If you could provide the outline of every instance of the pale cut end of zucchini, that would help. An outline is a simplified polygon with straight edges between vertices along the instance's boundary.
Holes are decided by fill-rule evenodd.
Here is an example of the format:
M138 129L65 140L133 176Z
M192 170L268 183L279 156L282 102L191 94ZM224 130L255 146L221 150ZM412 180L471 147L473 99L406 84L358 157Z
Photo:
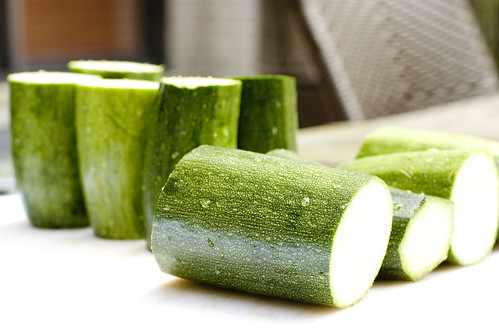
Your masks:
M449 261L462 265L472 265L482 260L492 249L495 243L498 227L499 198L498 193L499 184L497 168L491 156L484 152L476 152L466 159L456 176L450 199L455 203L453 236L451 242L451 250L449 254Z
M403 238L400 244L399 249L401 264L404 271L411 280L415 281L419 279L436 268L442 262L447 259L453 228L453 212L454 206L452 201L436 197L427 196L420 208L410 220Z
M101 77L94 75L76 73L62 72L50 72L39 70L41 71L29 72L22 72L11 74L7 77L9 82L19 82L33 84L72 84L83 81L88 80L92 80L101 79Z
M130 79L104 79L106 80L100 79L102 80L88 81L84 81L77 84L80 86L84 86L100 88L119 89L159 89L159 84L158 82L142 80Z
M232 79L217 78L209 77L165 77L161 79L162 84L163 83L175 86L181 88L193 89L206 86L221 86L236 85L241 85L240 81Z
M68 68L74 72L97 73L105 75L109 72L112 76L112 73L148 73L152 74L161 73L164 71L164 66L146 63L128 61L108 60L73 60L68 63Z
M353 197L345 211L334 237L330 262L330 284L333 300L336 307L348 307L359 301L367 292L372 285L378 273L385 255L391 230L393 209L390 193L385 184L380 179L374 179L368 183Z

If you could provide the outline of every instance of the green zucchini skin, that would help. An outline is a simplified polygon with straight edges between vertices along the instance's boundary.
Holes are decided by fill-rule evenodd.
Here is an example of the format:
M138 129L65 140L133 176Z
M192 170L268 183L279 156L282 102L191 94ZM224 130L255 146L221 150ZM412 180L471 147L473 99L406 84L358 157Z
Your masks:
M150 236L155 206L160 193L176 163L187 153L194 148L204 144L222 147L237 148L237 136L241 90L241 83L235 80L193 77L194 78L164 78L161 82L161 100L159 110L153 131L153 137L148 146L146 159L145 193L144 198L146 225L146 236L147 246L150 247ZM189 80L200 81L201 85L185 86Z
M87 209L91 225L96 236L111 239L139 239L145 237L145 230L143 200L144 166L145 154L150 132L156 116L159 96L159 83L122 79L116 80L106 79L97 84L81 84L77 85L76 108L76 116L79 162Z
M432 149L424 151L412 151L370 156L359 158L338 167L342 169L371 174L379 177L385 181L388 185L396 188L452 200L453 192L456 176L467 159L471 158L473 154L485 155L490 164L495 165L492 155L485 151L459 150L441 150ZM489 245L487 240L488 250L483 252L483 256L474 260L463 260L456 255L451 243L448 260L453 263L463 265L470 265L479 262L488 253L492 250L493 243ZM494 167L496 172L495 179L489 179L488 181L497 183L497 168ZM494 234L489 235L496 237L497 233L497 225ZM472 221L467 221L468 226Z
M14 169L17 186L23 198L29 219L33 226L44 228L67 228L89 226L79 177L76 148L75 120L75 84L80 80L97 79L88 75L54 72L27 72L10 74L8 78L10 95L11 139ZM29 77L39 77L38 82L30 82Z
M432 271L435 267L446 259L447 255L442 256L440 261L434 262L432 266L428 266L425 272L421 272L417 275L407 271L402 261L400 249L401 244L406 234L410 221L424 205L436 201L441 205L445 206L447 210L449 220L453 221L453 202L449 200L431 196L401 190L394 188L390 188L394 207L391 233L386 255L377 278L389 280L396 280L415 281ZM451 228L445 243L447 249L450 242L452 228ZM428 233L433 231L428 229Z
M376 155L409 151L419 151L431 149L439 149L443 150L447 149L470 150L482 149L488 151L493 155L497 165L499 166L499 142L474 136L438 131L415 129L392 127L383 127L372 132L367 136L358 152L357 158Z
M453 220L453 202L449 200L401 190L392 187L390 190L393 202L393 213L392 228L388 248L379 273L377 278L391 280L396 280L415 281L421 278L435 268L435 266L428 266L426 272L420 272L417 276L415 273L406 271L405 266L402 262L400 247L406 233L410 221L422 207L430 202L438 201L440 205L446 206L449 215L449 219ZM316 165L320 165L320 163L303 157L295 152L284 149L275 149L268 152L267 155L298 161L306 162ZM442 261L446 259L446 255L442 257ZM447 242L449 242L451 237L450 233ZM429 228L428 232L433 232Z
M273 149L267 152L266 154L270 156L278 157L286 159L293 160L310 163L312 164L319 165L324 165L320 163L304 157L300 155L295 151L293 151L288 149L280 148L276 148L278 149Z
M378 275L378 278L391 280L412 280L404 270L402 264L399 251L400 244L405 234L409 221L413 217L415 212L421 207L425 199L425 195L391 188L390 190L394 206L392 226L388 248L382 266Z
M388 185L399 189L436 196L446 199L450 199L454 181L457 172L466 158L470 157L471 151L439 151L436 150L432 151L423 151L405 152L372 156L359 158L343 164L338 168L376 175L385 181Z
M75 60L68 62L68 69L72 72L98 75L107 79L122 79L120 78L153 81L158 81L163 77L164 71L164 65L155 65L151 64L127 61L105 60Z
M156 207L152 235L152 251L159 266L165 273L200 282L254 293L331 306L338 306L331 293L329 269L331 254L331 247L340 219L352 198L360 188L377 178L369 175L347 172L317 165L308 164L241 150L201 146L188 153L176 166L163 189ZM386 208L390 211L391 200Z
M282 75L264 75L260 76L235 77L242 82L242 91L240 117L238 137L238 148L256 152L265 153L273 149L282 148L296 151L296 135L298 128L297 99L296 82L294 77Z

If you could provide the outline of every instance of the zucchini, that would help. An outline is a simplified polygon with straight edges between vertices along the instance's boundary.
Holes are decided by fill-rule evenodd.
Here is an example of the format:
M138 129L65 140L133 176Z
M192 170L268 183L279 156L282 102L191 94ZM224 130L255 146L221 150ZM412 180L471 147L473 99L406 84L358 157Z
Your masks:
M241 105L238 138L238 148L256 152L265 153L272 149L281 148L296 151L296 135L298 127L297 101L296 82L294 77L282 75L262 75L260 76L237 77L242 83Z
M416 281L433 270L447 258L453 227L453 213L454 205L451 200L401 190L394 188L390 188L393 204L393 213L392 228L388 248L377 278L396 280L405 280ZM292 151L281 149L275 149L267 153L268 155L311 163L316 165L320 163L305 158Z
M368 173L378 176L391 186L397 188L453 200L454 204L454 229L452 235L448 260L453 263L463 265L469 265L480 262L493 248L498 230L498 212L499 208L498 195L499 186L497 168L491 155L485 151L471 151L449 150L445 151L430 150L424 151L394 153L360 158L340 166L342 169Z
M241 92L241 83L237 80L203 77L166 77L161 80L161 99L159 113L152 129L153 137L147 151L144 205L145 203L146 231L147 246L150 247L150 235L155 206L161 190L174 166L187 152L202 144L232 148L237 148L237 133Z
M31 225L44 228L66 228L87 226L88 224L79 177L76 148L75 119L75 84L80 81L100 79L95 76L58 72L48 72L41 71L9 74L8 78L10 93L11 138L14 169L17 186L22 196Z
M124 79L103 79L77 84L76 105L76 119L79 162L86 204L91 225L96 235L103 238L118 239L137 239L145 237L144 209L143 205L144 161L149 134L157 115L159 95L159 83L147 81Z
M164 73L164 66L152 64L127 61L105 60L74 60L69 62L68 63L68 68L71 72L93 74L99 75L104 78L123 78L144 80L159 81Z
M286 159L300 161L309 163L313 164L322 165L324 165L320 163L304 157L300 155L296 152L288 149L279 148L277 149L273 149L267 152L266 154L270 156L278 157Z
M453 228L453 220L454 206L453 201L437 197L390 188L394 208L391 235L386 255L377 278L383 279L416 281L435 269L441 263L447 259Z
M189 152L176 166L163 189L156 208L152 236L152 251L161 270L176 276L200 282L264 295L339 307L347 307L359 301L372 285L385 255L391 228L392 204L390 193L384 182L374 176L303 163L242 150L202 146Z
M471 150L480 149L489 151L493 155L497 165L499 166L499 142L474 136L461 134L437 131L414 129L391 127L384 127L371 132L365 139L358 153L357 157L363 157L397 152L426 150L431 149L439 149L443 150L448 149Z

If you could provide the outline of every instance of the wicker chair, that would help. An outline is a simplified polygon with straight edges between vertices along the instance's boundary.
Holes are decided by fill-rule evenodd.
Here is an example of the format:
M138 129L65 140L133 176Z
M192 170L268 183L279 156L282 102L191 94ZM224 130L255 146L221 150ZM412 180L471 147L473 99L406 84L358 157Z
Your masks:
M467 0L299 0L299 8L303 20L315 47L316 55L329 86L332 100L339 104L346 119L353 120L366 119L423 108L447 102L496 93L498 89L497 71L488 48Z

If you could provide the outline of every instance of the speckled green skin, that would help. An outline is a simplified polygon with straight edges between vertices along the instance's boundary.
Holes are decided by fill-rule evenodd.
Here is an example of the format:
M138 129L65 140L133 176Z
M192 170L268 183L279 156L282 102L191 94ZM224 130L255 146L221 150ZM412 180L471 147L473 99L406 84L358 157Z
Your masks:
M375 177L366 175L239 150L202 146L187 154L176 166L160 196L154 218L152 238L152 250L160 267L164 272L195 281L260 294L331 306L336 304L331 294L329 268L332 242L340 220L346 207L356 193Z
M390 190L394 207L391 233L387 250L382 266L378 275L379 279L416 281L434 269L434 267L430 267L420 276L414 276L405 271L399 251L399 248L404 237L409 223L416 213L426 205L435 203L449 207L449 212L452 216L453 208L453 203L449 200L392 188Z
M378 278L390 280L400 280L415 281L423 276L416 277L406 273L402 264L399 249L402 240L405 235L407 227L412 217L426 204L434 202L436 199L440 204L452 206L451 214L453 210L453 203L449 200L431 196L400 190L392 187L390 190L394 207L392 223L392 228L386 255L379 273ZM305 158L299 155L295 152L283 149L276 149L267 153L267 155L293 160L307 162L312 164L319 165L320 163ZM431 271L434 267L428 267L427 273Z
M471 156L475 151L464 150L428 150L424 151L403 152L372 156L365 157L357 159L339 166L339 168L376 175L385 181L388 185L399 189L408 190L417 193L422 193L446 199L451 199L455 177L465 160ZM461 259L455 258L451 244L448 261L455 263L459 263Z
M76 60L78 61L70 61L68 64L68 69L72 72L77 73L81 73L98 75L104 78L111 79L121 79L121 78L142 80L155 81L159 81L162 77L164 73L164 65L155 65L157 70L147 72L132 70L126 67L128 62L112 61L108 61L104 60L101 62L109 62L113 63L122 64L122 70L112 70L114 69L105 70L98 68L93 69L82 65L84 61Z
M296 135L298 128L297 99L296 84L294 77L281 75L258 76L240 77L235 79L241 80L243 84L238 139L238 148L256 152L265 153L273 149L280 148L292 150L296 150Z
M163 82L161 87L162 95L161 103L153 137L148 148L146 167L145 190L144 198L147 234L146 239L148 248L150 245L150 236L155 206L160 193L176 163L187 153L194 148L204 144L222 147L237 148L237 133L241 92L241 83L234 80L232 85L218 85L200 86L193 88L178 87L174 84Z
M473 152L471 151L447 150L449 151L424 151L404 152L372 156L357 159L339 166L342 169L372 174L377 176L384 180L388 185L396 188L424 194L437 196L446 199L450 199L452 191L456 173L464 162Z
M76 110L79 163L87 208L91 225L97 236L112 239L137 239L145 237L145 230L143 200L144 164L147 141L157 113L159 95L158 91L159 85L153 84L154 88L109 88L81 85L77 86Z
M16 182L24 201L28 216L32 225L45 228L66 228L88 226L86 214L78 171L74 117L74 105L75 87L74 83L25 83L16 80L14 74L9 76L11 128L11 140ZM74 74L77 82L78 74ZM45 75L51 75L48 71Z
M274 149L266 153L267 155L286 159L299 161L319 165L324 165L320 163L312 160L311 160L300 155L296 152L291 150L278 148L280 149Z
M392 228L386 255L377 278L395 280L411 280L411 278L407 275L402 266L399 250L400 244L405 234L409 221L424 202L425 195L400 190L392 188L390 190L394 207L392 223Z
M497 165L499 166L499 142L478 137L461 134L436 131L403 128L389 127L385 127L376 130L370 133L364 141L358 153L358 158L363 157L397 152L426 150L434 148L437 149L459 149L463 150L472 149L481 149L489 151L494 157Z

